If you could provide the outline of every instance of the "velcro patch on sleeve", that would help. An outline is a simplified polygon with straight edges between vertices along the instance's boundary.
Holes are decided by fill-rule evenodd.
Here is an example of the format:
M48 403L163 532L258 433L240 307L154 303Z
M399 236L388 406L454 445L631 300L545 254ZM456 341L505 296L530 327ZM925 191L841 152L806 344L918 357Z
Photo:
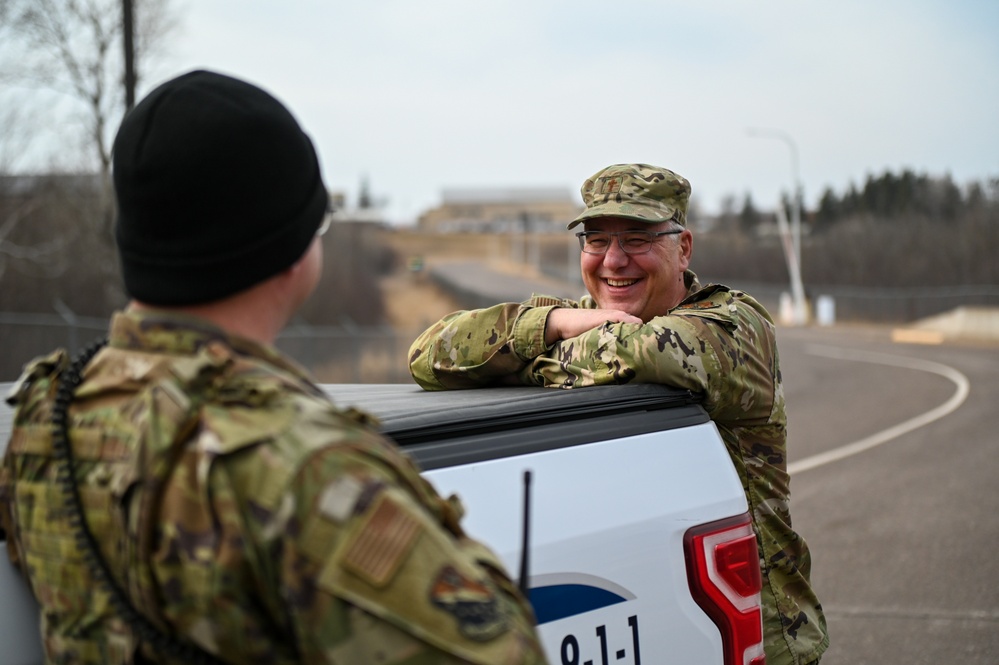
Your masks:
M678 309L709 310L721 307L719 303L708 300L709 301L697 301L684 304L678 306Z
M322 493L319 500L319 506L320 512L338 524L343 524L353 513L360 497L365 488L361 480L353 476L342 476L331 483Z
M383 494L373 508L353 543L349 545L343 560L344 567L367 581L370 585L380 588L386 585L391 580L408 555L421 532L422 528L417 518Z
M549 296L537 295L533 295L528 301L529 305L533 307L559 306L563 306L564 302L562 299Z
M494 591L484 584L463 574L453 566L446 566L440 570L431 587L431 603L451 614L457 621L460 632L470 639L477 641L488 641L507 631L508 623Z

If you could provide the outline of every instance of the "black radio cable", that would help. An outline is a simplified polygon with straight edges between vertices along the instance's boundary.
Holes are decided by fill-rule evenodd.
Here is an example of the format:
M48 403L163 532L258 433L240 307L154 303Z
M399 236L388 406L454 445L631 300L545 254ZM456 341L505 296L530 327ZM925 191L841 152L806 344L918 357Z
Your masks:
M107 563L101 554L96 541L86 522L85 514L75 477L75 464L69 440L68 425L68 408L80 383L83 369L107 342L106 338L95 342L78 356L64 373L58 387L52 414L53 455L61 462L57 471L57 478L63 490L65 504L69 511L69 519L85 561L91 572L108 593L112 608L133 629L140 640L150 645L157 653L195 665L228 665L223 660L192 643L184 642L163 632L134 607L127 595L114 578Z

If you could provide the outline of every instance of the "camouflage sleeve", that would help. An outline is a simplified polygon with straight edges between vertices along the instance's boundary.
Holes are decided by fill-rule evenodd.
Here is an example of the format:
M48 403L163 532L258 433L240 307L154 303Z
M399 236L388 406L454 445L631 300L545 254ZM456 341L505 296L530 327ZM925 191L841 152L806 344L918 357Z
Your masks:
M697 303L668 315L657 317L644 324L609 323L574 338L560 341L546 354L535 359L528 370L534 382L551 387L574 387L625 382L659 383L703 393L705 407L713 419L722 421L760 418L765 423L771 416L776 396L774 336L772 324L726 295L717 297L714 302Z
M546 386L567 388L632 382L661 383L698 392L707 390L709 376L719 363L713 347L705 341L703 327L679 317L663 316L644 324L608 323L576 337L560 341L546 354L535 359L529 370L536 382Z
M5 541L9 559L16 568L20 568L20 556L16 546L16 542L13 536L14 532L13 525L11 487L10 476L7 467L7 458L5 455L0 464L0 540Z
M426 390L437 390L479 387L499 383L517 383L523 380L517 377L534 358L546 352L547 348L544 342L545 325L549 312L554 308L556 300L535 298L523 304L506 303L483 309L456 312L446 317L422 333L412 344L409 351L410 371L415 381Z
M17 475L13 447L9 442L0 461L0 540L6 539L8 556L13 566L20 570L23 564L20 547L15 529L15 482ZM35 358L26 364L22 373L5 396L5 401L19 411L13 420L23 419L27 417L24 412L32 413L38 406L40 399L36 393L31 399L31 403L25 406L23 402L27 401L33 383L40 378L46 377L65 366L67 359L65 352L58 349L47 356ZM12 422L11 440L15 436Z
M282 608L298 644L301 661L320 663L418 663L542 664L546 662L534 626L533 612L487 547L467 537L458 526L460 515L452 504L440 498L410 463L381 438L357 429L346 428L347 443L325 447L313 454L288 483L286 494L266 507L257 495L250 517L268 555L276 568L270 576L278 580L274 602ZM248 468L240 473L259 473Z

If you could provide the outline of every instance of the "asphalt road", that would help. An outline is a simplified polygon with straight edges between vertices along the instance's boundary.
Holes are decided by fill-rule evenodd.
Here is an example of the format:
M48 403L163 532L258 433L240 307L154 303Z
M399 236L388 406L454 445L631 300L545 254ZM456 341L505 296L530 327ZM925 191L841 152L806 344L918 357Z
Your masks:
M893 345L888 328L839 327L831 328L781 328L779 342L789 415L789 460L792 471L792 516L796 529L807 539L813 554L813 582L826 611L832 642L822 665L952 665L997 665L999 657L999 345Z

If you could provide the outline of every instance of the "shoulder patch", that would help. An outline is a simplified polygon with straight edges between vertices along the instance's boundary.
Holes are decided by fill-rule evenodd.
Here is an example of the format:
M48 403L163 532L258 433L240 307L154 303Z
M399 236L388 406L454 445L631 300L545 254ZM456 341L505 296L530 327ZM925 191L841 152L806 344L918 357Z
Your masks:
M470 639L482 642L491 640L507 630L507 619L501 609L495 592L481 582L468 578L451 565L446 565L440 570L431 587L430 599L433 604L451 614L458 622L459 631Z
M382 494L366 519L356 539L349 545L343 560L344 567L360 577L376 588L384 587L394 576L412 548L422 529L418 519L386 496Z

